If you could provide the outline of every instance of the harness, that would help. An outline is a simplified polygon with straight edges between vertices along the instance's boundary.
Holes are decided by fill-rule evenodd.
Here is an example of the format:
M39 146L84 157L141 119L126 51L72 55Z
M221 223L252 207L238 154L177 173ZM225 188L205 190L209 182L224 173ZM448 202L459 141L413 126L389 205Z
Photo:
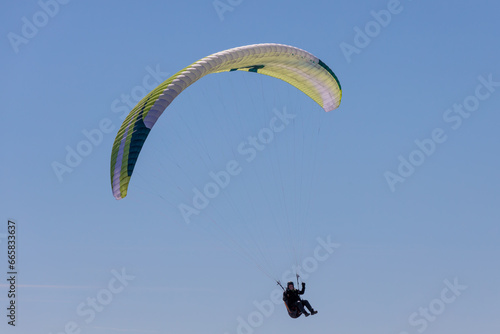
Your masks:
M284 301L285 306L290 317L295 319L296 318L300 317L302 314L302 312L295 306L289 307L289 305L285 302ZM283 289L284 293L286 291L279 280L278 279L277 284ZM301 277L297 274L296 273L297 282L297 286L299 286L299 277Z

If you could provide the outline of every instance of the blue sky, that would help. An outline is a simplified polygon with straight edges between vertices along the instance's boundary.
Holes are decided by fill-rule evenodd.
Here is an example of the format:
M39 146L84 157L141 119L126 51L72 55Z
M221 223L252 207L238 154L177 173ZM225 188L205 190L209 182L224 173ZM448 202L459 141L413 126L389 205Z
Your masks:
M232 0L185 2L79 1L45 0L5 4L0 14L2 74L0 81L3 105L0 244L3 276L7 277L7 219L17 221L17 270L16 329L7 324L8 281L0 283L1 333L299 333L499 333L499 209L500 75L498 2L455 1L453 5L428 1L290 1ZM146 89L202 57L228 48L257 43L278 43L296 46L315 54L333 69L342 84L343 96L340 108L327 114L300 92L277 80L247 73L229 73L205 77L180 95L154 128L137 165L127 198L116 202L111 193L109 175L110 150L122 116ZM276 283L245 258L250 254L273 277L281 278L294 263L305 267L306 297L320 313L310 318L289 319L282 304L273 302ZM201 188L211 181L209 172L218 172L235 159L243 169L191 224L185 224L176 206L191 201L193 187ZM266 127L275 111L292 113L297 117L249 164L234 152L237 145ZM301 256L291 256L290 247L297 247ZM80 150L85 156L67 157ZM53 170L64 165L63 173Z

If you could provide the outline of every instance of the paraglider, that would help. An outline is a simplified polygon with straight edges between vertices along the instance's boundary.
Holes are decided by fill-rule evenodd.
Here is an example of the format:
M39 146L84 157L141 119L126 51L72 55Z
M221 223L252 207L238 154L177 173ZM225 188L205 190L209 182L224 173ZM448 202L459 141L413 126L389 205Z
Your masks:
M313 309L308 300L301 299L300 295L303 295L305 291L305 284L306 283L302 282L302 289L300 290L294 288L294 283L291 281L287 283L287 287L283 293L283 300L287 309L288 313L291 318L297 318L304 314L306 318L310 315L314 315L318 313L318 311ZM308 314L307 310L310 312Z
M243 46L215 53L199 60L181 70L162 83L148 94L132 109L123 122L117 134L112 148L110 168L112 193L117 200L123 199L127 194L129 184L140 153L151 130L161 115L177 96L183 92L189 86L208 74L225 72L244 71L262 74L279 79L291 85L308 96L327 112L331 111L339 107L342 95L341 85L332 70L322 61L310 53L295 47L279 44L272 44L268 43ZM302 313L306 316L318 313L311 306L307 300L302 300L299 295L304 294L306 284L302 282L302 290L294 289L293 282L289 282L286 289L282 287L284 291L283 298L289 314L293 318L298 318ZM271 120L271 129L276 125L274 121L281 120L286 125L292 122L286 117L295 118L288 115L284 109L283 113L277 113ZM260 264L256 263L257 267L280 285L279 281L265 271ZM190 212L183 212L184 221L189 222ZM280 175L281 193L284 194L283 187L282 173L277 173ZM245 247L241 247L246 253L250 259L254 258L250 251L246 251ZM296 248L292 247L295 258L295 262L298 263ZM215 219L210 217L206 219L216 223ZM221 185L214 180L214 186ZM227 175L232 174L228 171L224 171ZM258 254L265 255L263 250ZM283 206L287 205L283 199ZM217 187L216 192L221 191ZM290 219L284 219L286 223Z

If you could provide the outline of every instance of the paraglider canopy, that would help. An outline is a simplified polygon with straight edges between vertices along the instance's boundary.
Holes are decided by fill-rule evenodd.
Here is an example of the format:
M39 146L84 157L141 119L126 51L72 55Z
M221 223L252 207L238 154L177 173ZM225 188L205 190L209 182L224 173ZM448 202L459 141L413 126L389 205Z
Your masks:
M186 67L165 81L143 98L132 110L125 119L118 132L113 145L111 159L111 183L113 194L116 199L123 199L127 194L128 185L140 152L149 133L156 122L163 112L178 95L189 86L207 74L223 72L240 71L259 73L280 79L294 86L307 95L322 107L327 112L336 109L340 103L342 93L340 83L331 69L318 58L308 52L295 47L278 44L257 44L239 47L219 52L206 57Z

